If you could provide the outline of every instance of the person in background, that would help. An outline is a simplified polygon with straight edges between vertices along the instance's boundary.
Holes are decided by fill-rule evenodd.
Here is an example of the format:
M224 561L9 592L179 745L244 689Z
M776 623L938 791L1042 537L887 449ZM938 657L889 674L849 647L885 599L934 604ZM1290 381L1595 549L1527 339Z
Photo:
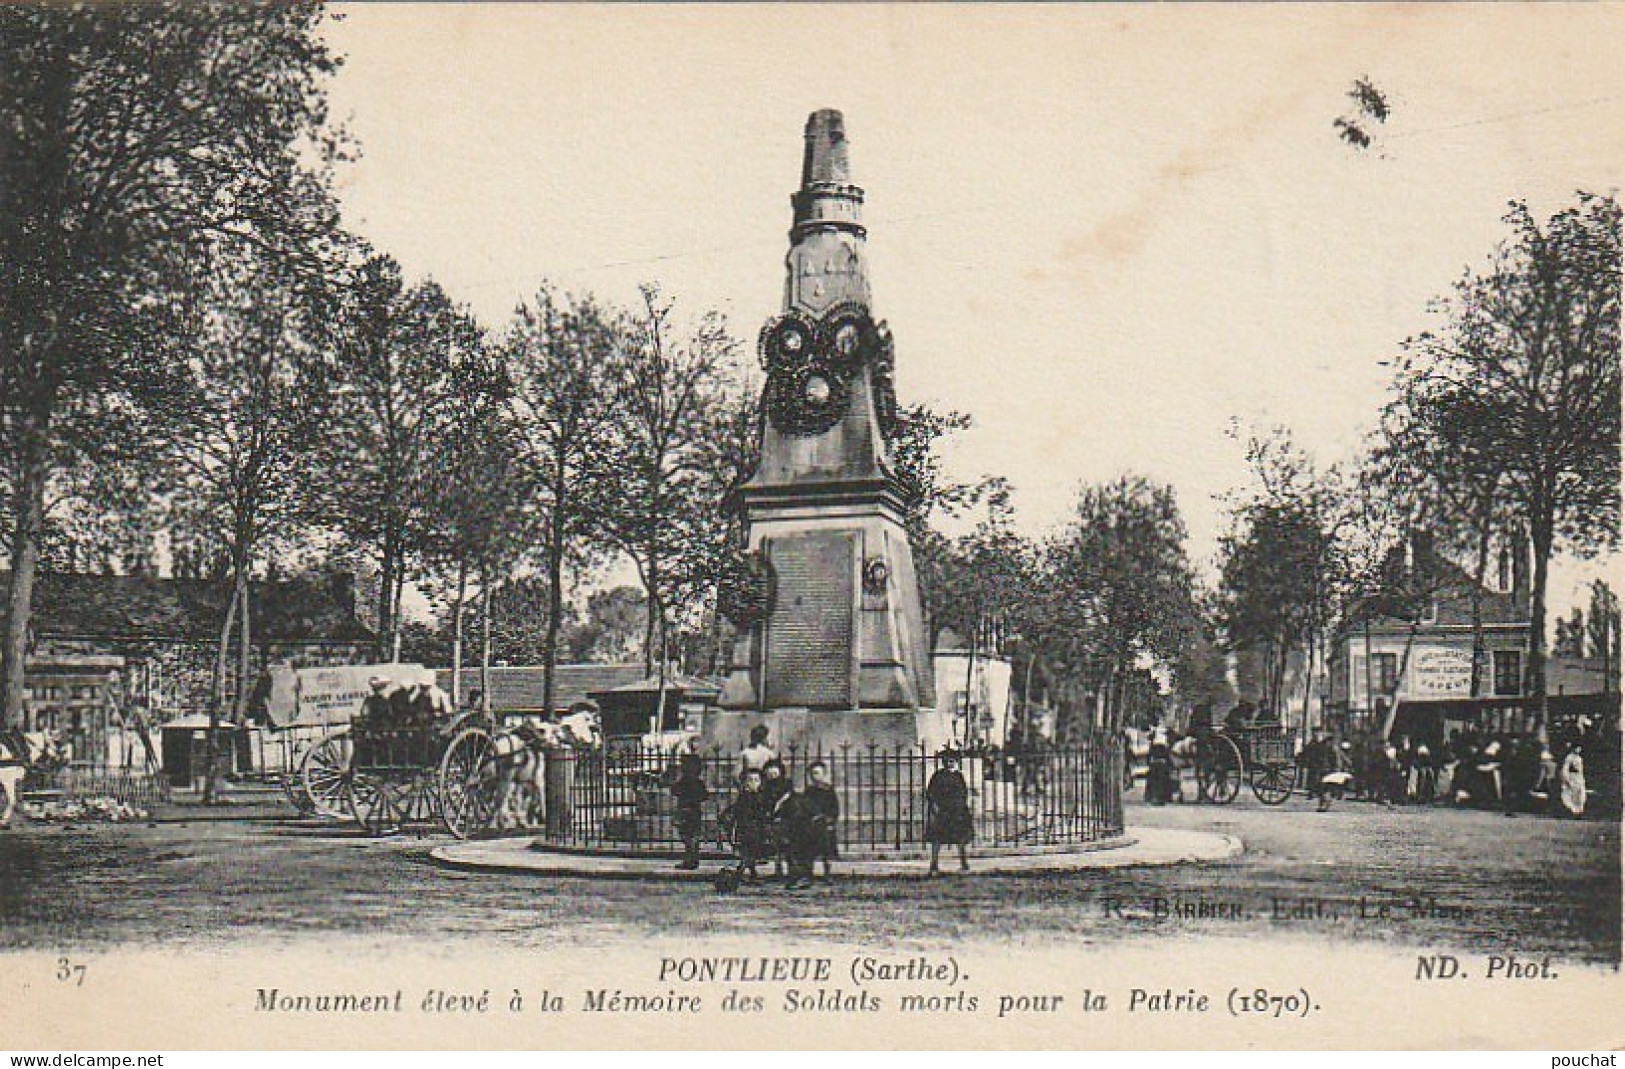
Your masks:
M1540 747L1537 737L1532 733L1526 733L1514 741L1508 739L1503 792L1503 815L1516 816L1519 809L1529 803L1538 781L1540 765Z
M1560 767L1560 796L1563 809L1574 818L1584 817L1587 798L1587 788L1582 743L1576 742L1571 746Z
M768 762L776 760L778 756L775 750L768 745L769 729L764 725L758 724L751 729L748 744L740 755L741 776L752 770L762 773Z
M969 787L959 768L959 754L952 750L945 750L939 756L939 767L933 774L926 787L927 816L926 839L931 845L929 875L940 875L939 860L941 847L946 843L958 846L961 871L969 871L967 848L973 833L973 822L969 804Z
M1172 794L1171 783L1173 772L1173 756L1167 728L1159 723L1152 728L1148 752L1148 767L1145 785L1145 798L1148 804L1161 806L1168 802Z
M1499 735L1490 737L1478 752L1474 765L1476 785L1475 800L1481 805L1489 805L1500 801L1503 793L1503 781L1502 772L1506 749Z
M1415 745L1412 756L1412 770L1408 790L1413 800L1422 804L1431 804L1436 796L1438 775L1435 756L1425 740L1419 740Z
M1322 778L1322 783L1325 788L1317 808L1322 812L1329 811L1333 800L1342 798L1355 780L1351 771L1354 751L1350 740L1344 739L1334 745L1328 740L1328 770Z
M703 823L702 810L710 792L703 778L703 760L695 753L682 753L678 759L678 777L671 790L675 803L675 823L677 832L684 845L684 858L676 867L686 870L699 869L699 848Z
M784 875L788 852L788 842L794 815L787 806L793 795L793 785L787 774L784 763L776 756L765 763L762 769L762 798L769 814L770 850L773 860L773 874L776 879Z
M808 769L808 784L805 791L808 803L814 815L817 844L816 859L822 862L823 874L826 878L831 875L832 861L838 857L838 840L837 831L840 813L839 798L833 787L829 766L824 761L815 761Z

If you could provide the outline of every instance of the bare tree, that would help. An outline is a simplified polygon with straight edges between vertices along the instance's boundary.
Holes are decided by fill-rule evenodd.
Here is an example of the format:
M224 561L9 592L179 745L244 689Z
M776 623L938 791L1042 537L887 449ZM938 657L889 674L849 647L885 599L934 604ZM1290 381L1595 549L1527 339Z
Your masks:
M297 276L260 256L237 256L224 249L199 264L199 296L188 331L187 392L172 411L171 455L178 470L173 493L177 527L221 548L229 564L230 595L221 630L215 666L206 756L212 770L206 781L205 802L214 801L213 748L226 702L226 665L234 624L240 635L234 713L242 720L252 685L251 575L256 561L272 540L285 535L308 516L309 442L318 425L311 396L325 388L312 353L311 294L302 291Z

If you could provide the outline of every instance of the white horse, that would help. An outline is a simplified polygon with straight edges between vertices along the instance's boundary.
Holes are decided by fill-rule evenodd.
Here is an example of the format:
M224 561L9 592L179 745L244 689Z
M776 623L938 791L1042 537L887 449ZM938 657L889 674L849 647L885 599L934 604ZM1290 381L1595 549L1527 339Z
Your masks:
M22 781L29 770L38 769L52 770L62 764L62 754L56 736L44 731L27 732L13 731L0 733L0 807L0 827L9 827L12 817L18 806Z
M590 751L601 747L601 723L596 708L581 707L559 720L525 725L502 732L495 739L499 768L496 811L492 823L497 830L513 827L534 827L546 819L546 793L545 774L547 754L552 751Z

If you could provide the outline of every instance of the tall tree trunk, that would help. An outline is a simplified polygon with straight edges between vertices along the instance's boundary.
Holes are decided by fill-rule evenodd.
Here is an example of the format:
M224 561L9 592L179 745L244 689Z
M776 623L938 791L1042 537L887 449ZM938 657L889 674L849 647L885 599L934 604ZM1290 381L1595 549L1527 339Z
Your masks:
M1371 622L1368 614L1363 622L1364 649L1365 655L1365 692L1366 718L1369 723L1374 718L1375 710L1375 701L1373 653L1371 638Z
M974 707L973 695L974 673L977 650L977 636L980 629L977 622L972 622L967 649L967 660L964 690L964 703L967 743L974 741L976 736L976 725L973 721L972 714Z
M1534 554L1528 648L1528 670L1525 694L1533 697L1540 737L1544 741L1547 737L1548 702L1546 692L1546 653L1545 624L1548 572L1553 543L1553 532L1550 516L1537 514L1530 526L1531 541Z
M405 573L405 554L400 554L397 560L393 594L394 614L391 643L391 663L399 663L401 657L403 633L401 605L404 591Z
M660 611L659 632L660 653L658 669L658 679L651 734L658 737L664 726L664 705L667 693L669 652L668 647L669 638L662 604Z
M1286 682L1292 645L1290 640L1284 633L1277 648L1277 665L1274 680L1274 691L1268 707L1271 712L1278 716L1283 712L1285 704Z
M1469 698L1477 698L1481 692L1487 655L1484 630L1482 596L1489 563L1489 554L1493 530L1494 503L1500 484L1492 481L1484 490L1478 502L1477 527L1477 541L1470 603L1472 630L1472 654L1470 667Z
M1022 711L1020 721L1020 725L1024 742L1029 742L1032 723L1032 680L1037 654L1036 650L1029 651L1029 658L1024 677L1022 693Z
M378 641L376 659L381 662L389 662L390 638L389 633L392 595L392 583L391 578L392 560L389 548L389 539L387 533L381 543L378 603Z
M646 588L646 602L647 608L645 628L644 655L644 673L646 677L654 673L654 648L658 626L655 618L659 587L658 564L652 543L647 547Z
M252 686L252 636L250 612L251 606L251 587L247 564L239 567L236 587L239 610L239 648L237 685L235 691L234 718L238 724L245 723Z
M0 728L33 727L31 712L24 710L24 686L33 594L40 544L44 531L44 500L49 471L44 428L23 435L21 475L14 494L14 529L12 541L11 570L3 646L0 650L0 675L4 681L3 713L0 717Z
M225 699L225 680L231 636L234 631L238 606L238 590L234 582L220 634L211 687L209 720L204 749L204 805L212 804L217 800L218 786L215 770L218 747L217 741Z
M551 715L554 705L557 652L563 603L562 598L562 584L564 551L563 503L556 497L556 504L551 518L547 554L548 611L543 654L543 683L544 709Z
M489 575L482 573L481 670L481 713L488 717L491 713L491 655L492 651L491 632L491 616L492 600L491 580Z
M1300 727L1305 731L1309 730L1313 691L1315 644L1315 629L1311 628L1306 637L1304 657L1304 670L1305 676L1303 713Z
M460 558L457 567L457 574L453 610L452 672L451 685L451 697L454 710L461 710L462 706L461 674L463 655L463 637L467 576L467 562Z

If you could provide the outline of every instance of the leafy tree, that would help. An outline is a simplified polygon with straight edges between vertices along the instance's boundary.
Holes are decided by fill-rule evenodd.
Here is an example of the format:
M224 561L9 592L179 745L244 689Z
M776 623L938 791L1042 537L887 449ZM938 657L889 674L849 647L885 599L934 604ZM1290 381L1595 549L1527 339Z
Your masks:
M1457 431L1501 466L1510 500L1527 529L1534 557L1526 692L1536 699L1545 722L1546 603L1549 562L1558 547L1581 556L1617 547L1619 535L1621 210L1614 198L1581 194L1577 203L1540 223L1523 202L1513 202L1505 220L1511 232L1481 271L1468 273L1436 307L1447 321L1443 329L1410 340L1400 371L1407 398L1418 408L1443 410L1453 415L1439 433Z
M1386 124L1392 109L1385 93L1366 75L1355 80L1346 95L1352 106L1348 112L1334 120L1333 124L1341 139L1358 150L1368 150L1373 144L1382 125Z
M449 603L450 632L445 659L453 666L452 695L454 705L462 702L461 671L465 658L466 615L470 584L476 577L484 588L503 572L506 562L517 556L530 531L526 509L530 491L519 452L520 439L506 405L512 390L497 353L482 344L462 351L451 368L450 389L441 417L441 434L431 443L423 517L422 551L436 581L427 585Z
M606 506L612 471L603 461L612 451L612 368L618 344L614 315L589 298L578 301L544 285L531 302L521 305L503 343L503 357L510 383L507 402L508 422L527 482L527 500L534 513L549 594L544 616L546 630L540 660L544 667L544 697L551 709L560 630L563 622L563 589L566 566L582 566L604 550L606 541L598 522Z
M1291 654L1301 649L1305 677L1304 714L1307 719L1317 640L1329 622L1346 565L1340 548L1337 473L1320 471L1284 428L1249 438L1247 453L1256 486L1232 506L1232 528L1220 539L1221 611L1228 640L1233 650L1255 655L1261 668L1261 693L1264 706L1282 714L1286 706L1285 682Z
M532 666L542 663L548 638L548 607L552 596L546 578L535 575L520 575L490 586L488 592L472 611L472 624L487 635L488 651L484 656L490 664Z
M1172 488L1156 485L1139 476L1124 476L1110 483L1082 489L1073 522L1046 546L1043 621L1045 642L1066 675L1089 682L1099 697L1099 725L1114 731L1121 726L1123 685L1140 657L1171 663L1178 657L1193 598L1193 574L1184 550L1186 531Z
M641 305L626 320L614 367L615 429L606 458L618 476L616 491L606 499L607 530L617 547L634 562L650 604L644 655L646 665L663 676L675 613L692 623L699 605L713 591L732 546L727 525L717 522L734 474L716 469L718 428L728 423L723 386L724 376L737 357L738 345L720 314L707 313L689 330L679 328L673 306L653 284L643 287Z
M1181 704L1187 709L1203 706L1211 710L1229 708L1237 697L1229 679L1229 666L1220 635L1222 620L1221 609L1201 596L1193 598L1172 665L1174 687Z
M398 650L400 603L410 557L432 547L435 524L428 507L434 490L438 443L448 431L449 415L456 410L455 368L482 344L476 323L431 280L407 289L392 258L373 254L356 266L334 309L331 322L336 388L319 448L325 449L330 514L340 530L358 546L370 547L380 565L379 616L379 658L392 659Z
M1611 693L1619 690L1618 680L1621 663L1621 609L1619 599L1605 580L1598 579L1592 583L1589 612L1585 632L1585 656L1603 661L1604 690Z
M1011 486L1000 478L988 482L984 499L987 512L974 528L952 544L938 574L938 592L941 608L932 623L955 627L963 636L967 654L965 694L969 703L978 653L1002 654L1010 637L1031 632L1032 592L1035 586L1036 549L1015 532ZM1031 669L1039 651L1034 641L1024 644Z
M971 427L971 417L958 411L938 412L922 402L899 407L895 431L889 442L895 473L903 489L906 507L904 523L914 557L920 593L929 628L929 644L934 647L939 631L960 615L956 600L954 575L960 570L953 541L933 526L936 520L955 516L978 503L993 485L989 478L973 484L951 479L941 468L941 445L948 438Z
M11 572L1 664L4 724L19 723L22 711L23 665L49 490L62 472L81 460L96 464L106 438L85 437L83 418L112 406L159 404L172 369L154 340L171 331L192 248L203 238L258 247L278 257L295 258L311 232L329 225L330 202L321 193L340 146L327 126L324 80L336 67L320 32L321 10L316 4L251 5L171 2L134 5L0 5L0 444L11 495Z
M611 589L595 592L588 597L584 620L569 628L564 642L572 661L610 663L630 661L640 653L647 625L647 597L636 587L618 586Z

